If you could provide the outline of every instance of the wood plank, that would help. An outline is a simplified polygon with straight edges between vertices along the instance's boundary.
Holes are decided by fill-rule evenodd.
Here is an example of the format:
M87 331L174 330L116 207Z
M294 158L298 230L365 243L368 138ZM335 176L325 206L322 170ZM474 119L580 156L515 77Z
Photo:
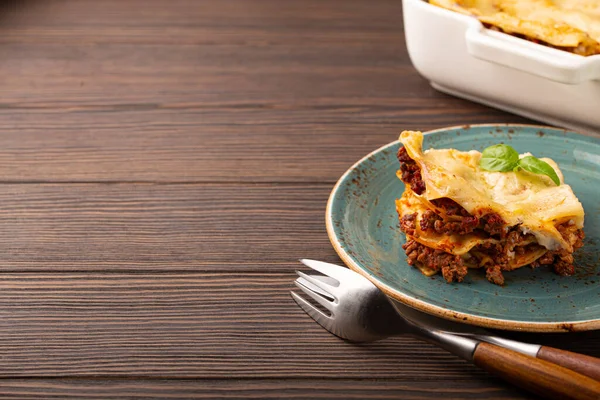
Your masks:
M1 274L0 279L0 377L62 376L156 376L196 378L302 377L319 378L336 378L341 372L345 378L372 378L421 379L424 375L468 379L485 375L474 367L444 351L409 338L396 338L371 344L353 345L340 340L324 331L296 306L289 294L293 279L292 272L283 274Z
M18 399L22 400L54 397L64 399L100 399L104 398L117 399L143 398L148 399L190 398L227 399L329 399L333 398L356 399L389 399L408 398L416 400L429 399L434 396L450 400L479 399L511 400L516 399L533 399L533 397L500 381L493 380L483 381L477 379L473 380L401 381L386 380L380 381L288 379L284 381L278 380L134 380L43 379L0 379L0 396L4 399Z
M298 258L309 257L339 262L327 238L324 221L325 206L331 188L327 185L233 185L81 184L38 184L32 185L2 185L0 193L0 263L3 271L228 271L288 271L297 266Z
M252 105L243 106L195 105L188 109L108 112L103 110L92 111L18 110L0 110L0 181L7 182L50 181L55 182L139 181L152 182L318 182L333 184L353 163L378 147L396 140L402 129L428 129L470 123L495 121L497 114L478 107L470 108L455 104L457 100L445 97L435 100L415 99L408 101L395 101L388 105L350 101L344 104L297 105L289 109L271 105L259 110Z
M202 1L176 0L168 2L157 0L148 1L132 0L125 2L114 0L103 1L101 6L98 2L88 0L72 1L40 1L0 2L1 42L72 43L117 43L125 41L132 43L161 43L178 45L193 43L253 43L269 45L292 41L300 44L310 40L315 47L328 39L350 39L349 43L362 39L378 40L378 34L391 31L398 32L402 30L402 18L401 3L394 1L379 1L376 7L361 1L330 2L316 1L304 1L300 4L291 2L284 5L277 1L269 0L252 1L236 0L222 0ZM219 35L208 36L206 32L215 32Z
M282 109L308 102L327 105L336 104L356 104L359 100L381 106L397 106L386 102L391 101L444 97L430 87L411 65L402 36L390 35L387 41L378 44L362 43L353 46L337 43L316 47L309 44L281 46L227 45L203 45L185 46L124 44L84 45L53 44L49 45L29 44L3 44L0 48L0 66L3 94L0 105L4 108L68 108L72 110L95 106L119 105L123 108L151 109L163 107L220 105L251 106L258 109L274 105ZM466 105L466 110L489 110L488 108L457 100L455 104ZM506 114L497 111L498 116Z
M221 101L254 102L266 99L273 101L293 101L326 97L361 96L398 97L399 84L405 79L407 73L416 78L416 73L402 55L403 38L391 37L402 45L366 44L352 47L340 44L318 47L307 45L290 46L214 45L181 46L161 45L110 44L93 46L56 44L50 45L26 44L4 44L0 49L3 92L2 106L18 106L75 107L92 104L159 104L167 102Z
M226 274L47 274L7 273L0 276L0 377L108 377L112 376L235 379L240 378L305 378L328 379L342 376L346 379L395 379L406 381L463 379L468 380L489 379L484 372L442 350L409 337L398 337L367 344L351 344L328 334L297 307L289 295L295 273L283 274ZM600 347L597 333L539 336L542 341L561 340L561 347L599 356Z

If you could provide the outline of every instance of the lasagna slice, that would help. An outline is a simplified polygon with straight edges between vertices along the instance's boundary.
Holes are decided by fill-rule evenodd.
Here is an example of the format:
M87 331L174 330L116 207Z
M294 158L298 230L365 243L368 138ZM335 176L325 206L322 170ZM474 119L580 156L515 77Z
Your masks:
M400 166L397 176L405 183L405 191L396 203L401 229L406 235L407 242L403 245L409 263L428 276L441 272L448 282L461 282L470 268L484 268L489 281L499 285L504 283L503 273L528 265L534 267L550 265L559 276L574 274L573 252L583 245L584 210L570 187L564 183L562 174L554 161L546 158L542 159L553 167L560 179L559 187L549 177L524 171L512 172L487 172L479 167L481 153L477 151L462 152L454 149L438 149L422 150L423 136L422 132L404 131L400 136L402 146L397 153Z

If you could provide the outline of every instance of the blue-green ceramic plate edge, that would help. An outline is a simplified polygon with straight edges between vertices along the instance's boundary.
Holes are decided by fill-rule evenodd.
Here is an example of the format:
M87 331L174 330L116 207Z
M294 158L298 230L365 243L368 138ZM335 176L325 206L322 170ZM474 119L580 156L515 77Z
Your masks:
M416 298L406 294L386 284L359 264L343 247L334 226L333 213L334 203L338 192L351 173L371 157L399 144L398 139L381 147L369 153L352 165L339 179L333 188L328 199L325 216L327 233L331 243L338 255L349 268L367 278L388 296L393 299L423 312L446 319L467 324L496 329L531 332L565 332L586 331L600 329L600 319L569 321L538 322L492 318L471 313L458 311L432 304L426 300ZM493 130L497 128L508 129L531 128L536 129L561 130L584 137L589 135L579 134L567 129L540 125L526 124L510 124L496 123L494 124L479 124L461 125L437 129L424 132L425 135L459 129L480 128Z

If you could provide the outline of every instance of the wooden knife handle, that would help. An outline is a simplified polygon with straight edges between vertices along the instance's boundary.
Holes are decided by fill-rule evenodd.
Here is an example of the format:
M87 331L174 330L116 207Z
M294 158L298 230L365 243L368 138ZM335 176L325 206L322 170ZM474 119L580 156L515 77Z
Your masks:
M542 346L538 352L537 358L557 364L592 378L596 380L600 381L600 358L593 357L567 351L545 346Z
M497 346L483 342L477 346L472 359L476 365L522 388L547 398L564 399L591 399L596 400L600 399L600 382L556 364L543 360L522 354Z

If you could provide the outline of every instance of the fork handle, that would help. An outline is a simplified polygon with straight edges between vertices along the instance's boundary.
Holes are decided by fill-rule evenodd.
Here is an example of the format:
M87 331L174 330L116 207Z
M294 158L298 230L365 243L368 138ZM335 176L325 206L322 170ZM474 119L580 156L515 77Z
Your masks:
M593 357L537 344L532 344L520 342L496 336L476 334L472 336L467 336L478 340L483 341L541 359L559 365L600 381L600 358Z
M560 365L571 370L575 371L599 381L600 381L600 358L598 358L545 346L541 346L541 347L537 354L537 358L556 364Z
M476 348L473 355L473 362L481 368L518 386L547 398L566 399L592 399L596 400L600 398L600 382L584 375L545 360L521 354L489 343L481 342Z

